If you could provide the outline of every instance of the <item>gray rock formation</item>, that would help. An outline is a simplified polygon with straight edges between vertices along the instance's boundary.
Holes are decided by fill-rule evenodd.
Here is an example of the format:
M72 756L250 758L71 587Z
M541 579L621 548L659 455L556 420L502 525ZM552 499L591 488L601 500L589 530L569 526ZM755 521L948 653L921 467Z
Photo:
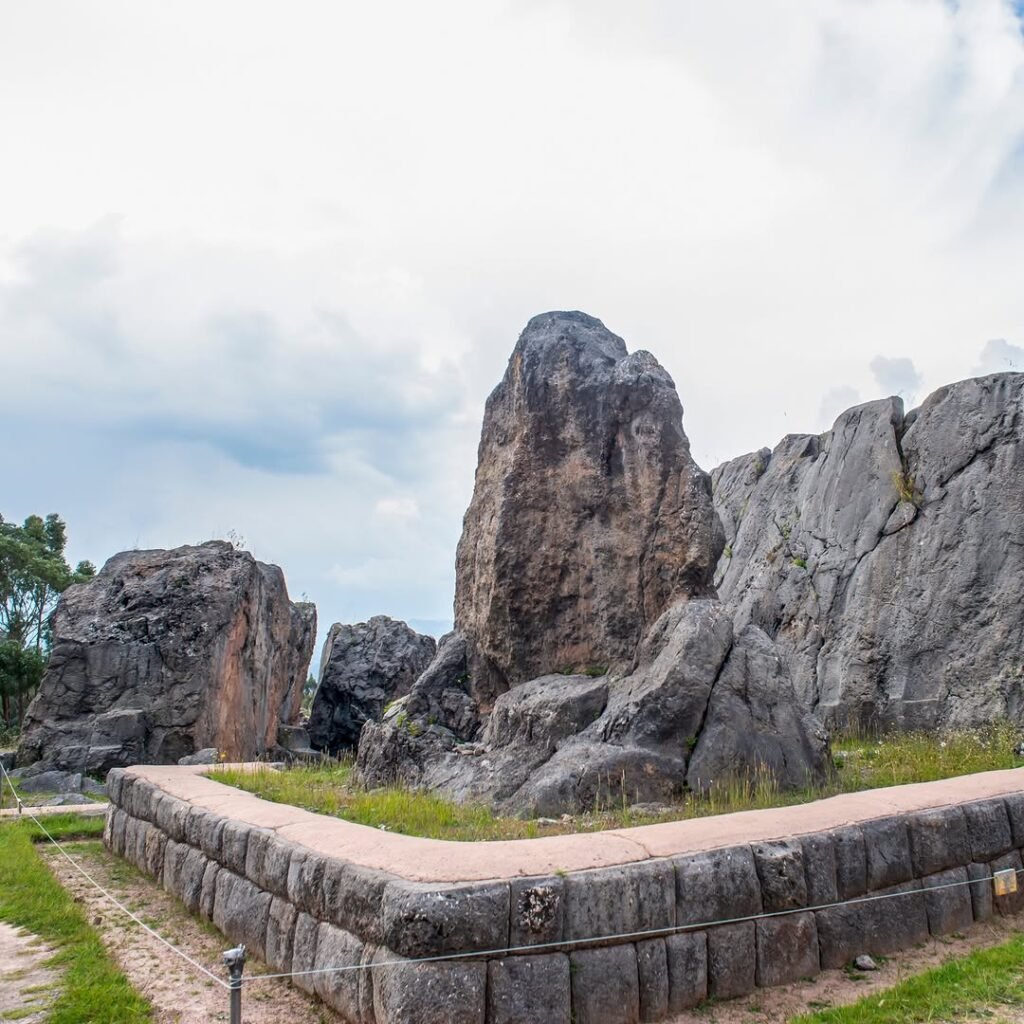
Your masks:
M974 725L1024 713L1024 622L1019 595L1024 572L1024 374L998 374L943 387L906 416L899 398L877 401L844 412L827 434L788 436L772 451L765 449L724 464L713 472L715 504L725 528L727 542L717 572L718 591L741 629L750 623L772 636L788 664L800 699L837 726L917 728Z
M169 550L131 551L113 556L94 579L65 591L54 614L52 653L41 687L27 712L18 755L19 765L41 762L50 767L102 775L111 767L142 763L172 763L202 748L215 747L230 759L251 759L274 748L279 724L297 718L317 626L314 606L290 602L281 569L261 563L223 541Z
M380 721L386 704L406 694L434 657L437 645L434 639L417 633L405 623L383 616L375 616L365 623L332 625L323 649L318 687L313 702L308 727L309 739L314 748L335 755L343 750L355 748L363 725L367 720Z
M493 804L505 811L551 814L607 803L664 801L763 766L788 786L819 779L826 768L827 739L816 721L798 707L788 675L769 638L754 625L737 631L710 583L712 568L722 550L722 528L712 508L708 477L693 463L682 425L682 408L671 379L648 352L627 355L624 343L594 319L579 313L551 313L532 319L515 347L506 375L487 403L474 492L457 555L455 631L442 640L433 661L406 697L362 730L356 768L369 785L398 780Z
M630 667L643 634L670 604L681 597L710 595L714 566L722 545L721 530L712 507L709 479L693 462L682 424L682 407L670 376L647 351L627 354L626 344L599 321L582 313L549 313L533 318L518 340L503 379L487 400L474 489L457 552L455 625L471 641L469 669L474 699L485 708L508 687L550 672L599 666Z

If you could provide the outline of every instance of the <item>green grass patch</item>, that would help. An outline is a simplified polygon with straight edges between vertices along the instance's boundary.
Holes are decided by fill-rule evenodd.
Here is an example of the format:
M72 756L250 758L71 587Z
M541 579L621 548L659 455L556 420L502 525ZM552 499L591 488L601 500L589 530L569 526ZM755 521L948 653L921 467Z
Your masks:
M299 765L279 771L264 766L252 772L218 769L209 777L271 801L294 805L361 824L407 834L454 840L516 839L574 832L585 832L803 803L837 794L915 782L924 782L982 771L1018 767L1024 762L1013 753L1023 737L1020 728L1001 723L987 729L936 734L908 734L877 738L844 737L833 741L834 770L827 784L783 792L768 771L756 770L746 776L724 780L704 794L688 793L662 813L647 814L632 810L630 795L611 780L601 804L589 813L566 817L558 821L500 818L484 805L456 804L436 794L399 787L365 791L353 782L351 760L326 760L319 764Z
M61 971L59 990L47 1013L47 1024L140 1024L151 1020L151 1005L135 992L109 956L95 931L89 926L83 912L48 870L33 846L42 836L31 821L5 821L0 827L0 920L28 929L56 951L47 963ZM102 832L103 820L61 815L44 821L54 838L97 834Z
M1024 936L1017 936L1006 943L951 960L941 966L914 976L885 991L874 993L849 1006L826 1009L793 1018L790 1024L900 1024L904 1022L951 1021L980 1017L999 1016L999 1010L1010 1006L1019 1007L1024 1000Z

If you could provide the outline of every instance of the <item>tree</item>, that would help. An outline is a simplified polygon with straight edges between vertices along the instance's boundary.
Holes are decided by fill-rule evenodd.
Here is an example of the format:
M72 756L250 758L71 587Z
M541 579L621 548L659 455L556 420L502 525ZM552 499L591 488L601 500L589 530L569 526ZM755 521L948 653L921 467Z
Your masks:
M0 519L0 705L5 722L10 722L16 706L15 721L20 722L27 698L38 686L49 649L50 620L59 595L71 584L85 581L95 575L95 566L85 560L72 569L65 560L66 524L57 514L45 517L29 516L21 526Z

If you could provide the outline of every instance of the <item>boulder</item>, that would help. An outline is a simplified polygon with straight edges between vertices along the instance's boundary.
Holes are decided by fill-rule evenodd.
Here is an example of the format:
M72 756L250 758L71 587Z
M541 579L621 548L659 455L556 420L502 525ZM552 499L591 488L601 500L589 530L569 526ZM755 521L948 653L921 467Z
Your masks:
M435 639L417 633L405 623L380 615L364 623L332 625L323 648L318 686L313 702L308 726L309 740L314 748L334 755L356 746L363 725L367 720L379 721L387 704L399 697L405 696L436 654Z
M582 313L553 313L532 319L515 347L507 372L487 403L474 492L457 553L455 631L442 639L434 660L404 698L362 728L356 771L368 786L400 782L444 792L457 800L482 800L505 812L548 816L605 804L663 803L732 775L770 772L786 787L822 780L828 760L827 737L815 719L799 706L785 665L766 632L749 623L737 631L729 611L716 597L709 574L722 549L722 529L712 506L707 476L693 463L682 424L682 409L672 380L649 353L627 354L623 341Z
M52 654L39 691L27 711L18 754L18 763L95 774L134 763L173 763L204 748L216 747L228 760L253 759L275 746L279 724L297 719L316 630L315 607L290 602L281 569L261 563L223 541L168 550L130 551L113 556L92 581L70 587L61 597L52 620Z
M716 574L719 593L741 629L751 623L770 635L789 666L799 698L826 721L839 727L921 729L974 726L1005 717L1017 720L1024 711L1024 622L1018 586L1024 570L1019 519L1024 500L1024 373L1005 373L960 382L935 391L919 408L905 415L900 398L890 398L849 409L824 435L790 435L777 445L726 463L712 472L715 506L725 527L726 545Z

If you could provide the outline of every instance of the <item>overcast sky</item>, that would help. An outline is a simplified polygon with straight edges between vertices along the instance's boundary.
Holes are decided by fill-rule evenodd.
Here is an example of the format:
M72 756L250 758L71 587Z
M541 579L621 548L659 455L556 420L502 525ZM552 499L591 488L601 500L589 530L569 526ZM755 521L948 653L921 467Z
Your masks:
M121 548L171 546L231 535L285 570L291 592L317 601L322 627L383 612L420 622L451 620L454 549L470 492L482 406L527 318L546 309L583 309L662 361L677 382L696 459L706 468L797 431L822 431L845 406L897 392L911 405L939 385L984 371L1024 368L1024 5L1003 0L714 0L442 0L411 2L0 0L0 512L10 520L57 510L69 521L72 557L102 561Z

